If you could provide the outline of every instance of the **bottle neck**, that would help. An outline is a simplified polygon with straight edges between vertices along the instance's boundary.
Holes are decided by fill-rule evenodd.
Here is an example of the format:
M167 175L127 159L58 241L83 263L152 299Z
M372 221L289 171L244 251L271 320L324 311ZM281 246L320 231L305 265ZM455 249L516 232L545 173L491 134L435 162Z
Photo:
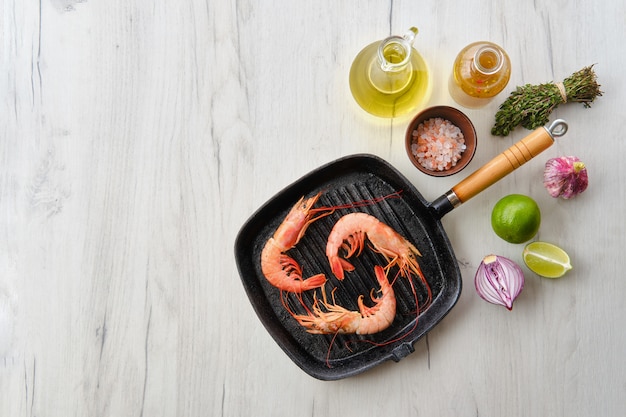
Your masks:
M477 71L485 75L492 75L497 73L502 69L504 62L504 56L501 50L498 49L491 46L483 46L475 52L473 63L473 68Z
M396 36L392 36L382 41L377 50L377 57L381 69L386 72L398 72L404 70L409 66L411 59L411 44L404 38Z

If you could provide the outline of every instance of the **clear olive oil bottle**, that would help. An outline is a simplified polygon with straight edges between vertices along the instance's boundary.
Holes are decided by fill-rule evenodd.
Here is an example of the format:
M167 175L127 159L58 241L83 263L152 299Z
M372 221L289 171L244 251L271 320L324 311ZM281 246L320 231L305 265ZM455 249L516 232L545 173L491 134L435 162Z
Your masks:
M428 68L424 60L412 46L417 29L412 27L404 37L393 36L366 46L357 56L353 62L349 77L351 92L357 103L366 111L376 116L390 118L401 116L413 111L426 102L430 93L430 84Z

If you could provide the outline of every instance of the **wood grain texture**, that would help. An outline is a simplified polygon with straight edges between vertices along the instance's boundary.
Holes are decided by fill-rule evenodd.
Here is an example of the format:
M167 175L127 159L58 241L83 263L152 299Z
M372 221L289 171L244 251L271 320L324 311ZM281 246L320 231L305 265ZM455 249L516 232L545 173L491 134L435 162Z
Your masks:
M284 416L303 415L578 416L621 416L626 406L626 332L622 252L625 245L624 130L625 4L612 0L590 6L581 0L520 2L470 0L461 4L437 1L252 2L182 0L177 2L45 0L33 1L2 0L2 59L0 133L0 416ZM413 168L404 152L404 131L409 119L381 120L369 117L353 103L346 78L353 58L367 44L415 25L421 30L414 44L431 67L433 91L429 104L454 104L447 92L447 77L456 53L469 42L486 39L504 46L514 66L506 94L521 84L557 81L594 62L604 95L588 110L577 104L559 106L554 116L568 120L570 131L551 148L443 219L463 273L464 289L456 308L400 363L387 363L356 377L330 383L312 379L291 362L260 324L245 294L234 262L233 247L238 230L259 205L312 169L345 155L364 151L381 156L405 174L430 201L528 133L521 128L505 139L488 134L502 96L481 110L466 110L480 136L477 155L462 175L439 179L428 178ZM536 198L544 216L538 238L559 244L571 254L574 270L561 280L543 280L528 271L525 287L512 312L481 301L473 290L473 275L482 257L493 252L520 262L522 246L507 244L492 233L488 216L495 201L512 191ZM544 191L541 179L545 159L560 155L577 155L587 163L590 188L572 201L554 200Z

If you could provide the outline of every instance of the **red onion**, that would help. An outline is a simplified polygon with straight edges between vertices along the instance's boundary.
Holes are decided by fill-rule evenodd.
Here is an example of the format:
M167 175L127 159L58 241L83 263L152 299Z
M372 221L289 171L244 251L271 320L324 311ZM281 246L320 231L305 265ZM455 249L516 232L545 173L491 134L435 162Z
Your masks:
M571 198L583 192L588 187L588 177L586 168L583 162L578 158L574 156L565 156L549 159L546 163L544 173L544 186L552 197L561 197L565 199Z
M513 261L507 258L496 255L489 255L484 258L479 266L475 276L475 285L478 295L486 301L491 303L505 306L508 310L512 309L513 303L516 298L521 292L523 288L525 279L522 269Z

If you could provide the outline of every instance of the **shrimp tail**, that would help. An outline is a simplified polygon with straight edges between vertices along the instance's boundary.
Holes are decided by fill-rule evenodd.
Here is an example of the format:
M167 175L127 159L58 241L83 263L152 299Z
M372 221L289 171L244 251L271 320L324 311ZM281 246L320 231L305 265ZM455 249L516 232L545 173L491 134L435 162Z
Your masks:
M280 265L282 266L283 270L287 276L292 278L288 280L282 280L282 282L275 282L274 285L283 290L299 293L305 291L321 287L326 281L325 274L316 274L306 279L302 279L302 271L300 265L292 258L283 254L280 257Z
M344 272L346 271L350 272L355 270L355 267L351 263L344 259L338 256L333 256L329 258L331 269L333 273L339 280L343 280L345 276Z
M323 274L318 274L310 277L302 281L301 288L303 291L307 291L313 289L320 288L326 281L325 275Z

